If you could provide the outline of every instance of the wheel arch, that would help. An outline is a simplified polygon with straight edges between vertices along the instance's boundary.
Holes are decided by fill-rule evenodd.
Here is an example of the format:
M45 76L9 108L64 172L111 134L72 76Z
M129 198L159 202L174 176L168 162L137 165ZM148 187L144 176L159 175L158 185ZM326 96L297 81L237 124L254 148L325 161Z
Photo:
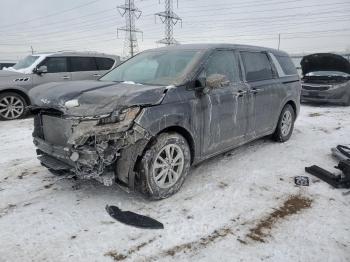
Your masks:
M127 148L123 149L121 153L121 159L117 160L116 164L117 176L118 179L128 185L128 189L134 190L137 183L135 177L138 172L142 158L147 151L155 142L157 138L160 134L170 132L174 132L179 134L183 136L186 140L190 148L191 160L191 165L195 157L195 143L192 134L185 128L181 126L176 125L172 125L162 129L157 133L153 135L151 139L147 141L141 140L132 146ZM129 167L119 165L120 160L129 162L131 164L127 166Z
M28 105L32 104L31 103L29 96L23 91L18 89L8 88L9 89L4 89L0 90L0 95L4 93L6 93L10 92L15 93L23 97L25 100L27 104Z
M173 132L177 133L183 136L186 140L189 146L191 155L191 164L192 164L195 157L195 143L192 134L185 128L181 126L179 126L173 125L175 126L170 126L163 129L157 133L156 137L160 134L162 133Z
M285 104L282 109L288 104L292 106L292 107L294 111L296 117L298 113L298 112L296 103L292 100L288 100Z

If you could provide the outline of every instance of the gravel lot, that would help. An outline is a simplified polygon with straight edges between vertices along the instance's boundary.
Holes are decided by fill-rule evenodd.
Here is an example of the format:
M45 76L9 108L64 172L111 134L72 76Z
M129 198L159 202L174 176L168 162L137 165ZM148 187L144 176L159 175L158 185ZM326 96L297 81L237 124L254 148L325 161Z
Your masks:
M31 138L32 118L0 123L0 261L190 261L350 261L350 194L346 194L349 190L332 189L329 185L305 173L303 167L316 164L333 171L337 161L331 157L330 150L334 145L350 143L350 108L303 105L292 138L284 144L277 143L265 138L241 147L229 153L210 160L194 168L179 193L166 200L151 202L134 193L128 194L116 186L106 187L94 181L76 181L53 176L38 163ZM113 220L104 210L107 204L153 217L164 223L164 230L144 230L130 227ZM298 175L310 176L311 183L309 187L296 187L292 179Z

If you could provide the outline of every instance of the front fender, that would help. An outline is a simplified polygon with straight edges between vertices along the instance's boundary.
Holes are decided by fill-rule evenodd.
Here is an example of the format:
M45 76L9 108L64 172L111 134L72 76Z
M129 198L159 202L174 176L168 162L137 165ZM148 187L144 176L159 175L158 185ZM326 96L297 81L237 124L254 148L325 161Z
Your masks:
M202 114L199 107L199 105L194 98L193 100L184 100L181 102L163 104L151 107L143 108L141 112L135 121L139 125L149 132L154 137L161 132L169 128L174 131L176 131L185 136L192 147L194 160L200 155L200 148L199 148L201 136Z

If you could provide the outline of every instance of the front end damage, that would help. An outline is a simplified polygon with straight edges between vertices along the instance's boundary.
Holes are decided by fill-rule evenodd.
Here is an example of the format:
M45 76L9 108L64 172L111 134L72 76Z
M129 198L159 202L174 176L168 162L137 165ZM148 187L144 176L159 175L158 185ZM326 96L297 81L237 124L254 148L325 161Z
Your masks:
M34 118L34 130L33 135L34 143L37 148L38 159L40 160L41 164L53 172L64 173L73 173L77 178L86 179L95 179L106 185L111 185L115 182L125 187L133 189L134 183L134 167L138 157L151 137L147 131L134 122L140 111L140 107L132 107L115 113L94 117L73 117L67 116L57 110L41 108L33 108Z

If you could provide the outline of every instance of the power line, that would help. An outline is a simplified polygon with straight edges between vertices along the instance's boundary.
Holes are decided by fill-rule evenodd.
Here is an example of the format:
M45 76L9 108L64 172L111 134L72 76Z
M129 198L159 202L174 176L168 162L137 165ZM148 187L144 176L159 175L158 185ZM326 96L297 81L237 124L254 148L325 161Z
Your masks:
M306 8L310 7L313 8L315 7L314 3L313 5L303 5L292 7L286 7L271 9L271 8L260 10L249 11L249 14L253 13L278 11L290 10L297 9ZM234 14L242 14L242 8L245 6L231 6L229 7L214 8L206 9L202 9L198 8L197 10L200 10L201 12L205 12L207 11L212 13L214 11L225 11L239 9L239 11L234 13L230 12L231 13L226 13L231 15ZM350 4L349 0L344 2L339 2L326 4L322 4L322 7L327 6L345 5L349 5ZM194 11L183 11L182 14L191 13L191 17L197 17L192 15ZM293 1L289 1L294 3L302 0L297 0ZM264 6L262 7L264 7L268 4L264 4ZM251 6L257 6L255 5L248 5ZM288 1L287 1L283 3L287 3Z
M74 35L74 37L63 37L63 38L59 36L59 41L67 41L71 42L75 40L76 41L80 41L85 39L89 40L90 38L94 38L98 41L103 41L99 39L99 37L108 35L113 36L113 31L108 31L106 32L94 34L90 35L92 34L77 37L79 36ZM29 42L32 44L39 44L56 43L58 40L52 39L43 41L38 39L37 38L37 42L31 41ZM207 27L206 32L217 31L218 31L218 26L219 25L211 27ZM314 23L319 24L323 22L319 20L315 20L317 21L308 22L309 25L314 24ZM298 28L296 26L288 27L282 25L282 29ZM253 33L258 30L246 30L245 28L244 32L247 33ZM4 45L13 45L16 43L1 43ZM231 35L238 36L239 36L236 32ZM342 20L334 20L331 22L340 21L344 21ZM272 28L272 24L269 24L269 28ZM192 32L193 28L189 31ZM328 21L322 21L325 22L330 22ZM117 39L113 39L111 40L115 40ZM83 42L86 43L86 41Z
M91 22L100 20L101 18L83 21L80 19L87 17L103 14L112 11L114 11L109 8L108 10L104 10L86 15L64 20L62 21L58 21L51 23L46 23L43 25L35 27L36 26L31 26L31 30L27 30L21 29L20 33L30 33L39 31L39 32L43 29L49 29L56 28L51 26L54 25L58 24L64 28L69 27L76 25L80 25L85 23L87 22ZM9 28L6 30L0 30L0 34L2 32L12 31L11 32L15 29L11 28ZM72 23L70 22L76 20L80 21L77 23ZM101 17L106 19L106 16ZM44 28L47 27L48 25L48 28ZM115 17L114 14L113 17Z
M76 6L72 8L68 9L53 13L43 16L34 18L32 19L27 20L12 24L4 25L6 27L10 27L18 25L23 24L29 23L33 21L39 20L50 17L55 16L72 11L73 10L81 8L95 3L100 1L102 0L95 0L84 4Z
M108 16L98 20L90 21L88 24L84 23L79 23L81 24L80 28L85 30L72 31L74 32L71 32L75 34L79 33L95 31L94 28L99 29L102 27L101 24L106 25L112 24L115 21L114 16ZM249 21L242 20L239 24L234 21L226 20L225 24L221 23L219 25L215 24L215 30L221 27L227 27L226 21L228 23L235 22L235 24L240 26L244 25L246 27L250 25L264 25L257 21L253 21L249 20ZM47 38L48 35L53 35L57 36L60 32L61 33L66 36L68 32L65 28L65 30L61 30L53 31L44 34L31 36L26 36L26 38L35 39ZM269 26L273 25L274 21L280 24L280 19L276 20L272 15L269 20ZM315 20L311 17L317 14L317 18L326 18L324 17L320 17L319 12L316 14L310 14L305 18L312 18L314 22ZM331 15L326 17L332 18L332 22L337 21L333 19L338 17L340 17ZM153 29L147 26L147 32L156 31ZM193 28L187 28L187 30L182 30L183 33L189 30L193 31ZM80 25L79 24L73 24L70 26ZM327 11L327 15L331 13L330 11ZM207 26L206 28L211 28L211 26ZM338 10L335 12L340 13ZM348 14L347 10L345 14ZM22 38L23 36L18 35ZM300 14L303 15L305 14ZM290 20L285 20L288 21ZM193 24L196 25L198 24Z

